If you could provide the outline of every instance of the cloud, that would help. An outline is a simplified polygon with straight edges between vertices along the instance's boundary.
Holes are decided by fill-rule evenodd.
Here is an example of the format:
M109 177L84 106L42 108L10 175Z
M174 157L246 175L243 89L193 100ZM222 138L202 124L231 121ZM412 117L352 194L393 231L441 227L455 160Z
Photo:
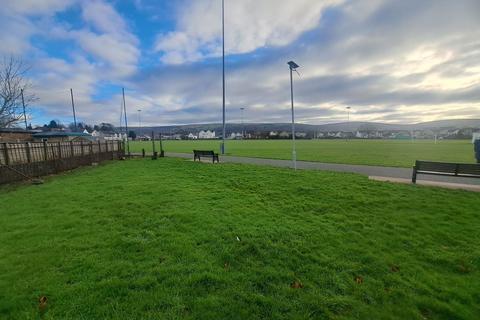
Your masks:
M327 7L339 4L341 0L324 0L320 1L300 0L295 1L281 0L265 0L261 1L249 0L241 1L227 1L225 10L226 30L226 51L230 54L239 54L251 52L259 48L286 45L298 38L302 33L317 26L320 20L322 13ZM177 27L175 31L159 35L155 45L155 51L162 53L162 62L173 64L197 61L203 58L219 56L221 52L221 2L214 0L192 1L181 5L188 9L182 10L177 18Z
M345 121L345 106L352 107L352 121L416 122L455 117L480 117L480 24L478 17L480 2L473 0L449 1L445 0L405 1L368 0L358 1L333 1L243 0L226 2L227 96L227 122L240 122L240 107L246 107L245 122L288 122L290 118L289 74L286 62L292 59L301 65L301 77L294 77L297 118L299 122L314 123ZM221 122L222 95L221 76L221 28L219 0L182 0L159 6L152 0L140 0L128 7L118 2L92 0L76 1L9 1L0 15L0 35L10 52L22 53L34 66L32 81L40 99L42 111L53 118L70 115L69 87L74 88L80 119L91 122L108 121L118 123L121 98L118 87L127 87L127 106L132 117L140 107L145 125L214 122ZM44 48L62 45L62 54Z
M370 120L394 122L432 120L450 117L480 117L479 102L480 74L479 63L480 59L479 24L476 13L480 3L473 1L462 1L462 6L448 1L406 1L398 2L376 1L372 2L358 1L335 5L325 17L320 13L320 23L311 29L307 28L299 35L292 31L291 43L275 45L275 36L267 32L264 41L255 42L262 34L249 37L249 22L244 23L246 31L229 48L229 53L250 52L227 60L227 120L238 121L240 117L239 107L247 107L252 121L288 121L289 95L288 72L284 63L293 57L300 65L301 78L295 79L296 103L299 109L298 119L304 122L327 122L344 120L345 106L352 106L353 116L360 120ZM145 81L141 81L144 74L138 76L138 89L147 92L161 86L167 92L183 98L183 109L191 112L189 119L221 119L221 80L220 65L198 62L181 66L162 67ZM202 2L200 11L197 7L179 14L180 21L176 31L160 38L164 62L175 64L204 59L218 54L219 29L206 25L213 31L203 33L204 26L195 22L202 17L211 22L210 11L217 15L210 2ZM198 33L189 29L189 24L198 26ZM233 33L227 41L231 44L236 32L229 30ZM274 13L277 6L271 6ZM191 17L199 13L199 18ZM287 19L291 27L292 21Z
M111 5L101 1L87 1L82 4L82 16L85 22L86 22L96 29L99 33L107 33L114 34L119 33L128 35L127 28L126 24L124 20Z
M0 35L5 32L1 40L9 46L1 53L6 55L13 54L22 56L25 61L33 67L30 73L33 91L39 98L36 108L55 118L69 116L71 111L69 89L74 88L79 118L93 120L96 114L102 114L102 118L113 120L118 117L112 115L118 112L118 101L105 101L96 97L100 86L110 83L119 83L136 72L140 54L138 39L130 31L127 23L111 4L97 0L77 2L73 1L24 1L7 2L5 14L6 19L0 20L0 25L6 22L6 28L0 29ZM32 44L32 36L37 36L36 43L43 41L50 44L60 40L69 54L56 56ZM59 20L57 14L67 9L81 12L81 24L73 24L69 21Z
M116 79L130 75L135 71L140 55L140 51L138 48L139 40L129 30L126 22L111 5L101 1L94 0L82 2L82 16L88 27L80 30L71 30L66 33L71 39L75 39L84 51L92 55L101 63L106 63L110 68L107 73L107 75Z

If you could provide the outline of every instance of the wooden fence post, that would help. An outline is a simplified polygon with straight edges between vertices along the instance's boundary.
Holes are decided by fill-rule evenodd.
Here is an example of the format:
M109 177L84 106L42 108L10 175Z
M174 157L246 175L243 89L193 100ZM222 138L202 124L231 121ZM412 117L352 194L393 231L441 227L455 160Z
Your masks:
M71 156L72 157L74 157L74 148L73 141L70 141Z
M47 161L48 161L48 154L47 141L43 141L44 156L44 160Z
M59 141L58 144L58 156L60 160L62 157L61 147L61 143Z
M8 148L8 143L3 143L4 148L4 152L5 164L7 165L11 164L10 163Z
M27 162L30 163L32 162L31 155L31 151L30 142L26 142L26 148Z
M81 149L81 155L84 156L84 152L83 141L80 141Z
M93 163L94 161L93 145L93 141L90 141L89 150L90 148L89 152L90 156L90 162Z

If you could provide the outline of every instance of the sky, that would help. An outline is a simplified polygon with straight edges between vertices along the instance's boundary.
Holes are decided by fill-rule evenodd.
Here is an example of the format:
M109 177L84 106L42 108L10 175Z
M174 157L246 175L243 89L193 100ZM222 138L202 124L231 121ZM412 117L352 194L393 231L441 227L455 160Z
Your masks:
M244 122L290 122L290 80L287 62L293 60L300 65L299 74L294 74L296 122L315 124L347 121L346 107L350 107L350 120L395 123L410 123L446 119L480 118L480 1L473 0L225 0L226 94L226 121L239 124L244 107ZM108 122L119 126L123 86L125 90L127 112L130 124L137 125L139 116L143 125L163 125L222 122L221 0L0 0L0 57L20 57L30 68L28 73L29 89L38 99L29 106L31 124L43 124L54 118L66 123L72 122L70 92L73 88L78 121L93 123Z

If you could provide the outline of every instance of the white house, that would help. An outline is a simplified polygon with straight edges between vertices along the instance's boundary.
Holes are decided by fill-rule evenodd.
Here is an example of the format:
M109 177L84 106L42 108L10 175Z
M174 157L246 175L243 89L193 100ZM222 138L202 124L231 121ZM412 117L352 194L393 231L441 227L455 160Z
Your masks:
M203 130L199 132L198 138L201 139L215 139L215 131L211 132L213 131L209 131L211 130L204 131Z
M194 133L188 133L190 134L186 137L190 140L194 140L198 139L198 136L193 134Z
M472 142L473 144L476 140L480 140L480 132L474 132L472 138Z

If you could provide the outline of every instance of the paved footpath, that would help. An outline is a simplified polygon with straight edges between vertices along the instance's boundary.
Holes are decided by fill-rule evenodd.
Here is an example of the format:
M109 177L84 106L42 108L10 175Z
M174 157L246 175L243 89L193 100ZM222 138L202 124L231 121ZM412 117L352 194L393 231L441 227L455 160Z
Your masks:
M412 169L408 168L403 168L376 166L359 165L339 164L302 161L297 161L297 169L320 170L355 173L368 176L385 177L404 179L411 179L412 173ZM268 159L244 157L230 156L220 156L220 161L228 163L238 163L292 168L293 166L291 160ZM453 177L441 176L423 175L419 174L417 179L422 180L442 182L462 184L480 185L480 179L474 179ZM193 154L166 152L165 156L180 158L193 159Z

